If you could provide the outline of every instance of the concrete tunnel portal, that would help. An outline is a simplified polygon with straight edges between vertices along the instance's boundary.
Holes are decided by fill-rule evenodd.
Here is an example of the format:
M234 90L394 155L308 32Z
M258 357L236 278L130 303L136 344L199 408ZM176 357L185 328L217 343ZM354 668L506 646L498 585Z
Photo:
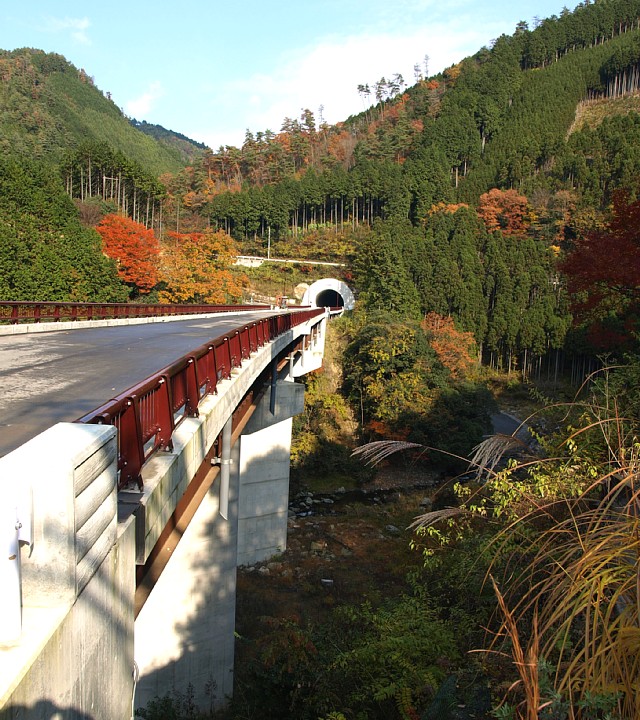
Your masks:
M315 282L306 289L301 305L308 305L312 307L341 307L347 310L352 310L355 306L355 299L353 293L346 283L333 278L327 278Z

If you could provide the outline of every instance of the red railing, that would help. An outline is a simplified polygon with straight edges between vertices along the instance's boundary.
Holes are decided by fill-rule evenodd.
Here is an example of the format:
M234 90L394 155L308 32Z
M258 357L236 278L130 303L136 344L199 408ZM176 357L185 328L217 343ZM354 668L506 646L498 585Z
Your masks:
M77 420L84 423L112 424L118 429L118 455L119 489L135 483L142 488L141 468L151 454L161 449L172 449L172 435L177 425L186 417L198 415L198 406L205 396L215 392L219 381L230 376L232 371L260 347L296 326L325 313L325 309L310 309L276 314L248 323L198 348Z
M244 311L265 309L269 306L257 305L213 305L201 304L185 305L122 303L89 303L10 301L0 301L0 324L10 324L112 319L123 319L143 317L175 316L179 315Z

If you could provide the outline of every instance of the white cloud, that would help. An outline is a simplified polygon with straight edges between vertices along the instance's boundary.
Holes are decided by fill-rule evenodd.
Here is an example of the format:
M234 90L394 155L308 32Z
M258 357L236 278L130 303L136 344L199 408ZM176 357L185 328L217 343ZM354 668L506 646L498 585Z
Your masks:
M87 17L81 18L67 18L61 19L52 17L47 19L47 29L51 32L65 32L69 31L73 40L79 44L86 45L90 45L91 41L87 33L88 28L92 25Z
M125 103L125 110L128 115L139 120L144 119L149 113L156 102L165 94L162 86L159 81L155 81L150 85L146 91L136 98L130 100Z
M436 25L416 27L408 34L376 32L345 37L328 37L311 47L281 56L279 65L267 74L263 71L246 78L225 83L218 92L210 91L212 116L206 118L208 128L201 127L198 136L215 149L222 144L241 145L246 127L253 132L269 129L278 132L285 117L299 118L302 108L310 108L318 120L319 108L323 104L323 118L330 123L335 123L363 110L362 100L357 91L358 84L373 84L383 76L389 79L400 72L408 86L414 84L414 64L423 64L425 55L429 55L429 75L434 74L476 51L489 41L489 28L462 30L457 26Z

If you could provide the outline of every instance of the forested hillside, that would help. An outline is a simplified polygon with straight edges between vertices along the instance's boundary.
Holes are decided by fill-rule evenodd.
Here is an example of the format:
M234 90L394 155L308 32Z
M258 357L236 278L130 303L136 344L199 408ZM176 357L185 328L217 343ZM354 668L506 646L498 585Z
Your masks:
M159 178L180 170L186 161L202 155L203 147L182 135L127 119L108 95L99 91L85 70L79 70L61 56L32 49L0 51L0 177L3 192L0 201L0 298L13 300L126 301L144 296L146 300L226 302L241 297L243 277L227 270L235 250L231 238L211 232L186 235L165 232L162 222L166 191Z
M27 154L56 168L68 196L77 204L83 224L97 228L104 215L121 214L153 233L157 241L155 285L120 268L132 299L140 295L206 299L214 290L168 290L168 259L176 246L185 251L192 239L219 231L246 252L264 252L269 242L275 254L346 260L362 304L373 310L393 310L418 319L432 312L450 317L476 340L478 357L495 366L541 372L544 363L558 365L560 352L593 353L611 347L622 317L612 306L571 329L568 273L575 265L561 263L582 238L607 226L615 191L627 190L627 204L634 202L640 170L640 115L628 104L624 113L606 111L637 93L640 62L640 2L617 0L586 3L529 27L525 24L437 75L428 76L426 67L416 66L412 85L398 74L353 88L371 105L364 112L332 127L306 109L299 118L285 118L279 131L248 132L241 148L202 149L177 133L125 119L116 106L95 87L91 78L59 56L28 49L0 54L0 146L16 161ZM600 113L596 122L579 122L597 107ZM243 280L231 282L236 298ZM191 163L180 170L181 152ZM635 312L626 307L624 322Z
M120 152L147 172L156 176L166 171L177 171L182 165L180 153L160 144L133 127L112 100L95 86L93 79L84 69L78 69L59 55L26 48L9 52L0 50L0 148L4 154L27 154L45 161L59 162L83 142L108 143L114 151Z
M181 133L169 130L160 125L147 123L146 121L138 121L132 118L130 121L133 127L154 138L163 145L173 150L177 150L183 163L186 164L191 161L196 161L201 157L206 149L206 145L193 140L187 137Z
M634 133L621 128L603 129L601 162L590 163L584 152L585 136L567 137L580 102L635 92L640 51L637 3L616 1L585 3L530 30L523 23L512 36L496 38L492 46L428 79L416 68L416 83L409 88L400 76L358 87L364 98L376 101L367 111L336 126L329 126L306 109L299 119L285 118L280 131L248 132L242 148L226 147L208 155L203 162L177 177L174 191L213 221L240 235L264 234L269 227L275 235L316 223L355 224L379 217L408 219L417 225L434 203L456 201L476 203L480 195L494 187L540 195L572 190L579 205L606 207L612 188L629 182L637 170ZM614 154L625 157L625 168L616 165ZM250 184L251 191L237 192Z

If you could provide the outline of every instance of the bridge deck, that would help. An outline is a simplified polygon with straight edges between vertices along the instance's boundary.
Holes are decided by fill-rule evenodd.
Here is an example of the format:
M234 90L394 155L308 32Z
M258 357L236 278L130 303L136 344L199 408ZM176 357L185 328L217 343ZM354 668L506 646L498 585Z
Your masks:
M74 420L97 407L110 398L161 369L191 350L226 333L233 328L265 315L265 311L252 313L227 314L156 323L80 329L33 334L0 336L0 457L9 452L57 422Z

